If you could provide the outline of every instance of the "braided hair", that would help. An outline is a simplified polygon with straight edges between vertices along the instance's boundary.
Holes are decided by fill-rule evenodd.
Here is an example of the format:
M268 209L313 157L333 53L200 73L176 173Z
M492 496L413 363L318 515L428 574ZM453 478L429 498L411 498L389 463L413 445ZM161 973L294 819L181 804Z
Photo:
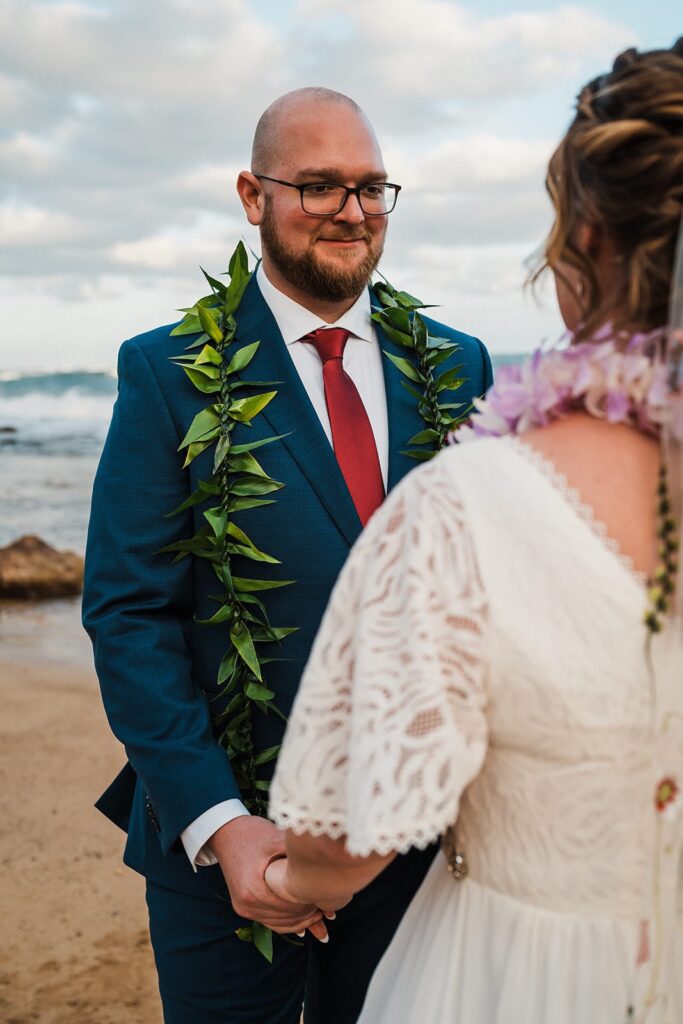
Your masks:
M578 339L587 338L608 319L624 331L649 330L666 325L676 243L683 210L683 36L669 49L640 53L632 48L617 56L611 71L592 80L579 92L574 119L550 161L545 183L555 210L555 222L546 241L541 262L531 278L533 284L547 267L561 276L561 264L569 264L580 272L581 286L578 290L564 276L563 281L572 291L583 316ZM599 281L592 257L576 244L579 225L588 224L607 234L616 255L609 283Z

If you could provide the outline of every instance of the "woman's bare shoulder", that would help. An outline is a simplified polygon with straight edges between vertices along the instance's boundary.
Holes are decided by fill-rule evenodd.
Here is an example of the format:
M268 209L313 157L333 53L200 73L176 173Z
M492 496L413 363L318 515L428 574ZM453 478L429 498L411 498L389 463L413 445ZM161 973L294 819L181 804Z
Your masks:
M584 413L576 413L541 429L535 429L523 435L523 440L542 454L580 495L582 501L591 507L596 518L605 525L608 533L631 558L637 568L648 573L653 569L655 558L655 499L659 467L659 448L657 440L627 425L610 423Z

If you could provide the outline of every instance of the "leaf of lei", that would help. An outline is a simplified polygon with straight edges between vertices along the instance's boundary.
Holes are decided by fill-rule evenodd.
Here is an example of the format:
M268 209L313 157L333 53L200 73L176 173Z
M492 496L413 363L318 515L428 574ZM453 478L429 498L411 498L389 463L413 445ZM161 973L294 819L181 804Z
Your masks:
M406 379L401 383L416 400L419 413L425 424L425 429L414 435L406 444L412 447L400 453L419 461L429 461L447 442L448 434L457 428L471 414L471 404L441 402L439 395L455 392L465 384L461 366L450 369L435 378L433 371L461 346L447 339L430 334L426 322L419 312L430 307L408 293L395 289L384 279L372 289L382 308L371 316L379 324L389 339L409 352L411 357L401 357L385 350L385 354Z

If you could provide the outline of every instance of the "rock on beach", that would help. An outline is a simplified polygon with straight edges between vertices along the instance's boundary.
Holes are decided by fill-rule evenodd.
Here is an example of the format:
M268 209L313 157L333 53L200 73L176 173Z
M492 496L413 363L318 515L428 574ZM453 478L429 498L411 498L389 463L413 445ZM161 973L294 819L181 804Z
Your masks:
M81 593L83 582L83 559L74 553L59 551L35 536L24 536L0 550L0 598L43 599L76 595Z

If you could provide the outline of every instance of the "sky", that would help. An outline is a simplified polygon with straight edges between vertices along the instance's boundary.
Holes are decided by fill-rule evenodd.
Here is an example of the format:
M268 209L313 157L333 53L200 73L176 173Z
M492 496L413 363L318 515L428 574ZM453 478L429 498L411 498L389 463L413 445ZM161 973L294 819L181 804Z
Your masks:
M203 293L200 265L218 276L240 237L258 252L258 234L246 224L233 184L240 169L248 167L253 129L260 114L279 94L304 85L324 85L350 94L366 111L377 130L390 179L404 186L389 227L382 272L395 284L440 307L439 318L484 340L495 355L528 350L562 332L549 281L536 298L522 288L527 269L552 220L543 184L546 163L571 118L573 99L582 84L608 68L620 49L670 46L683 31L680 5L672 0L598 0L592 3L409 0L0 0L0 370L113 369L122 340L178 318L175 311Z

